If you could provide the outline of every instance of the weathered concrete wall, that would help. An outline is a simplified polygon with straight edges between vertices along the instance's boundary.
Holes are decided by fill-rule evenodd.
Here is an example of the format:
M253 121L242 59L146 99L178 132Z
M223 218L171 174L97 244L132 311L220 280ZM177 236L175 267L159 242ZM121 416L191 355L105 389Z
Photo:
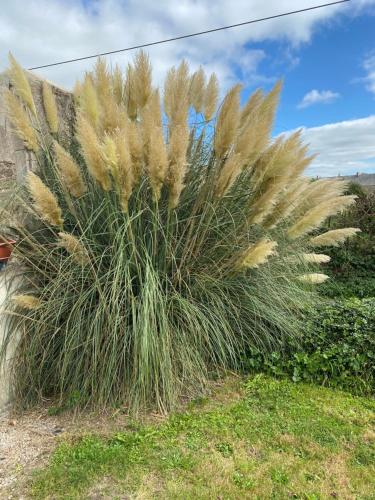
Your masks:
M10 80L5 72L0 75L0 190L1 184L5 185L4 180L15 180L21 183L26 172L35 167L35 160L32 154L24 146L23 142L13 131L6 109L4 101L4 90L11 87ZM59 130L59 136L63 142L67 140L71 134L73 111L73 99L71 93L56 86L51 84L56 100L60 119ZM43 104L42 93L42 80L28 71L28 77L32 91L40 123L43 131L48 134L48 127L46 121Z
M8 368L10 359L13 355L16 343L14 342L7 351L5 363L0 364L0 413L6 409L10 399L10 389L9 372ZM0 347L2 344L5 333L5 306L9 285L11 288L11 282L9 274L3 271L0 274Z
M14 132L7 114L4 101L4 90L11 87L9 79L4 72L0 77L0 195L7 190L12 189L12 182L22 183L25 175L28 170L36 168L36 162L33 154L26 150L22 141ZM72 133L73 103L72 94L53 85L51 85L56 98L59 116L59 138L63 143L68 141ZM30 82L37 111L42 130L47 134L48 130L43 106L42 91L42 80L31 73L27 73ZM4 305L7 293L6 278L11 290L12 280L8 273L1 271L0 276L0 347L5 334L5 326ZM6 364L0 368L0 412L5 408L9 400L9 370ZM7 352L8 361L13 354L14 343ZM0 233L2 222L0 219Z
M363 188L368 190L371 191L375 190L375 173L369 173L371 174L363 173L357 173L359 174L345 176L333 177L336 179L340 179L356 183L363 187Z

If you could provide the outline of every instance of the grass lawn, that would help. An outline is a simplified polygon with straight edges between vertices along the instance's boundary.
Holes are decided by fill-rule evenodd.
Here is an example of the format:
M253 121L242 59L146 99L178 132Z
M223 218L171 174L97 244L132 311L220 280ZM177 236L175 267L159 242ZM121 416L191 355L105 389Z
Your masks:
M61 444L54 453L47 467L36 472L29 491L36 498L78 498L197 499L290 498L311 499L338 498L375 499L375 401L335 390L277 380L262 375L246 380L233 378L223 383L211 398L194 402L181 413L172 415L161 423L148 425L133 423L124 431L107 437L91 435L71 439Z

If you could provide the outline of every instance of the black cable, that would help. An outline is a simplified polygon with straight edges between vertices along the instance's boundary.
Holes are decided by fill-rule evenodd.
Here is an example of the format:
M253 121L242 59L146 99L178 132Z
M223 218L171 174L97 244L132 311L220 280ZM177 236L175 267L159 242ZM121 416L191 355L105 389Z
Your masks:
M308 11L343 3L349 2L351 0L340 0L333 2L319 5L289 12L270 16L226 26L203 31L162 40L143 44L116 50L96 54L67 60L43 65L29 68L27 70L34 70L65 64L113 54L142 48L188 38L219 31L233 28L251 24L264 21L282 17Z

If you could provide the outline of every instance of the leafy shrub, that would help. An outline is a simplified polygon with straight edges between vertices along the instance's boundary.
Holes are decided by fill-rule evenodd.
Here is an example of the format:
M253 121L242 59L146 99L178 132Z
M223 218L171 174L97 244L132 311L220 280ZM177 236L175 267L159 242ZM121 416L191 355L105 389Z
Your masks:
M316 313L308 316L303 336L300 342L290 342L288 351L266 354L255 348L251 350L248 361L248 367L253 370L260 371L264 370L279 376L289 375L296 382L301 380L334 386L340 386L360 393L374 392L375 386L375 299L352 299L333 301L319 307Z
M366 192L358 184L352 183L347 190L347 194L354 194L358 196L357 203L342 213L331 218L326 226L327 230L341 228L354 225L362 230L355 239L346 241L342 246L334 248L330 251L331 260L327 267L327 272L331 275L332 279L326 282L321 288L320 292L329 297L339 296L344 297L356 296L361 297L375 297L375 192Z
M23 199L32 217L23 225L13 229L18 241L14 252L21 265L22 280L10 306L11 318L5 345L21 331L21 337L13 363L15 397L23 405L49 397L101 404L126 402L132 410L151 405L167 411L180 395L200 395L210 373L223 368L238 368L243 350L256 344L261 350L275 348L300 331L301 308L312 301L311 284L323 282L327 277L318 272L318 264L328 257L311 253L316 244L337 244L356 232L355 227L309 237L326 218L354 202L353 196L342 196L344 183L327 180L312 183L301 174L311 160L298 133L271 141L270 133L281 84L266 95L258 90L241 109L239 85L230 89L216 113L219 94L215 74L207 82L202 69L190 76L186 62L168 72L164 89L164 107L160 103L159 92L152 87L150 62L145 54L140 52L124 76L117 67L111 74L102 59L75 89L76 109L75 133L70 145L60 142L58 116L53 94L47 83L43 84L44 107L51 134L40 127L30 87L21 68L11 59L14 92L6 92L7 105L15 127L29 149L35 152L39 165L38 175L29 172Z

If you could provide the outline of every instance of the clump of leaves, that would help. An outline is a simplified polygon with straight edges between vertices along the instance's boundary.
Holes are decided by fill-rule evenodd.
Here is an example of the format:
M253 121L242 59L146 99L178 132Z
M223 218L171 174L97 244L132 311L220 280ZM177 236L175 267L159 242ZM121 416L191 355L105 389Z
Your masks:
M345 388L359 394L373 393L375 385L375 299L353 299L338 300L319 306L307 321L302 335L298 342L291 340L282 352L266 353L256 348L251 349L247 356L247 368L253 371L263 371L280 376L290 376L295 382L304 381Z

